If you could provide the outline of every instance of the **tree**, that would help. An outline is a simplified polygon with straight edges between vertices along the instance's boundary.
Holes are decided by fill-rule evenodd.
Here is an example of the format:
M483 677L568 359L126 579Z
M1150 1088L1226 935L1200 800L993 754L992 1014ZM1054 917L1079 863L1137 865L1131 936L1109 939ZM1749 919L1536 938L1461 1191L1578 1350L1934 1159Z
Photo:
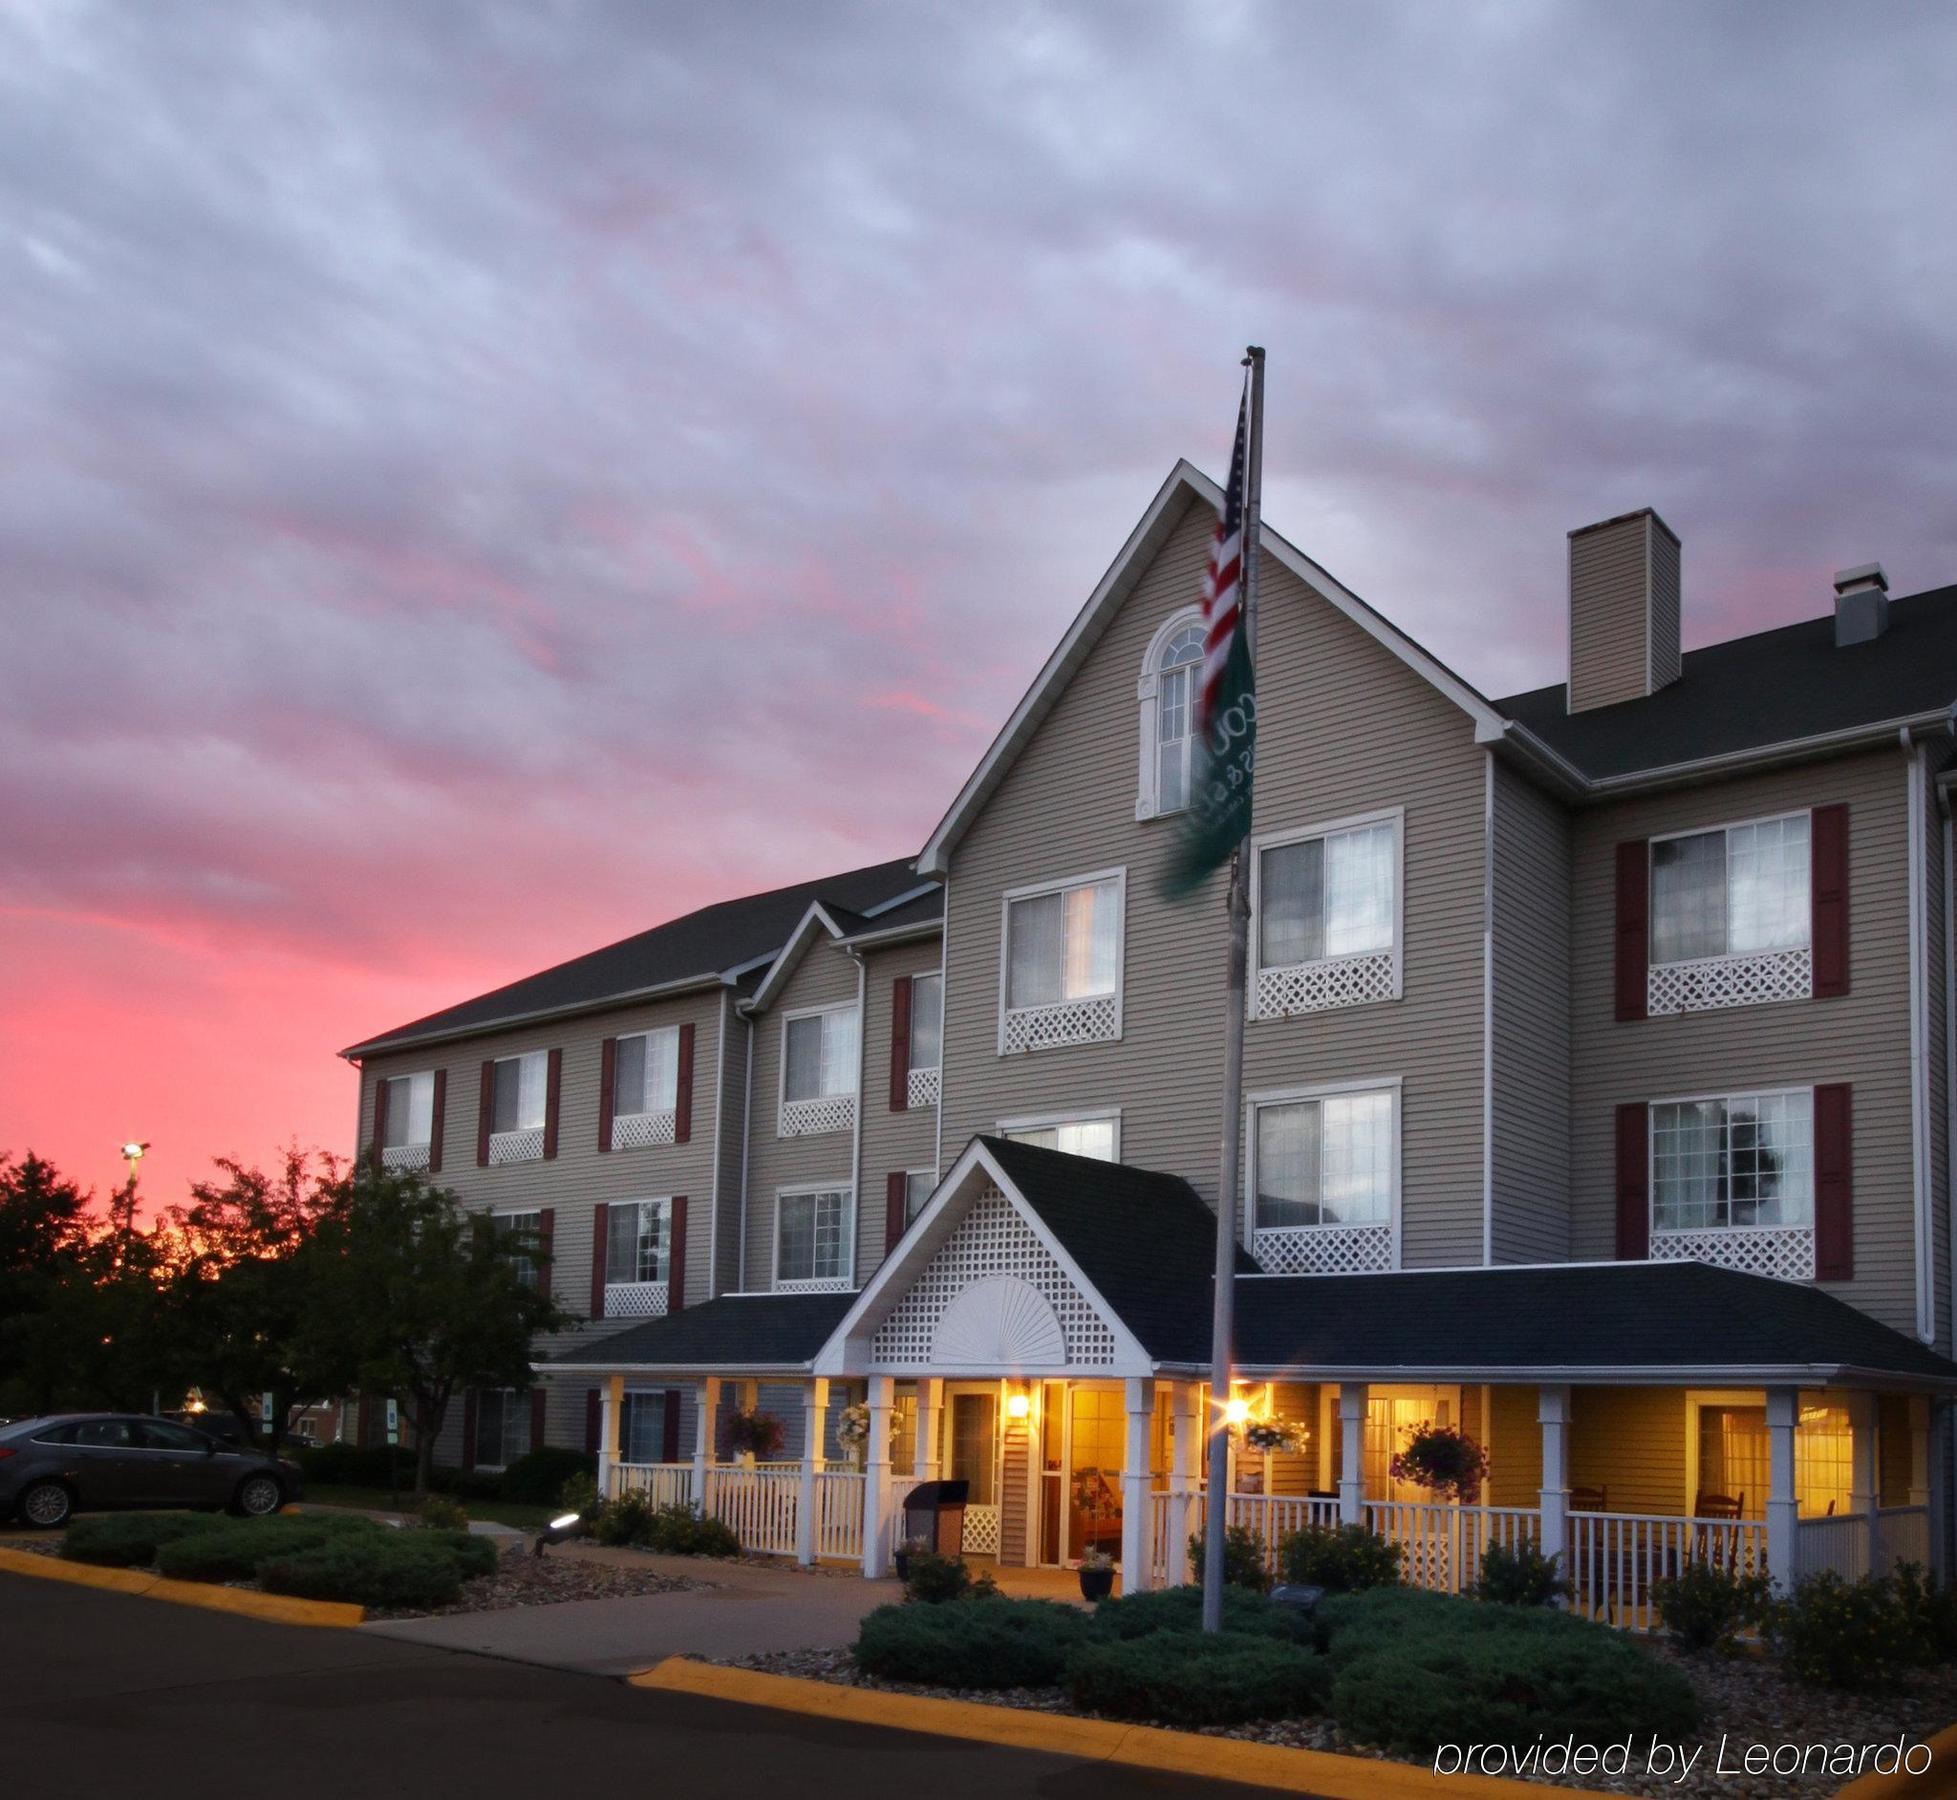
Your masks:
M532 1339L573 1322L552 1300L540 1273L541 1247L499 1234L491 1217L463 1212L450 1192L429 1186L418 1173L381 1170L365 1160L336 1185L336 1203L322 1219L298 1258L307 1280L308 1316L304 1355L326 1391L386 1392L406 1401L416 1435L416 1491L428 1491L435 1445L456 1392L475 1386L528 1388L532 1383Z

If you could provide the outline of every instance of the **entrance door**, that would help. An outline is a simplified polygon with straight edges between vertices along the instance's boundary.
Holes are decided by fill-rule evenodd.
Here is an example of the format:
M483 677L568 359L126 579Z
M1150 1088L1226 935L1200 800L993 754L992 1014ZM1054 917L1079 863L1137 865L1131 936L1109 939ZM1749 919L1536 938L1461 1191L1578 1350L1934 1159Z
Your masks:
M998 1397L996 1391L950 1393L948 1477L969 1483L963 1548L972 1553L997 1554L999 1547L998 1444L997 1429Z
M1125 1410L1121 1390L1083 1385L1073 1388L1069 1405L1070 1439L1069 1446L1068 1555L1077 1560L1088 1548L1102 1548L1117 1556L1120 1552L1122 1519L1120 1476L1124 1452Z
M1410 1429L1421 1424L1453 1425L1458 1416L1458 1390L1453 1388L1373 1388L1369 1394L1365 1434L1365 1489L1367 1497L1402 1502L1434 1501L1436 1494L1413 1483L1393 1480L1390 1473L1391 1459L1405 1446Z

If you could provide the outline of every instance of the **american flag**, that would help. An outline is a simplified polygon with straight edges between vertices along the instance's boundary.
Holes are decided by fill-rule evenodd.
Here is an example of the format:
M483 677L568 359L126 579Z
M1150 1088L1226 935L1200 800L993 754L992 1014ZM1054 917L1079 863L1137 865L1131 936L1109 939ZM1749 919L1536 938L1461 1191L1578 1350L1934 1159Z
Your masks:
M1205 645L1197 708L1199 741L1209 742L1232 649L1243 618L1241 576L1248 395L1247 390L1241 402L1228 479L1202 592Z

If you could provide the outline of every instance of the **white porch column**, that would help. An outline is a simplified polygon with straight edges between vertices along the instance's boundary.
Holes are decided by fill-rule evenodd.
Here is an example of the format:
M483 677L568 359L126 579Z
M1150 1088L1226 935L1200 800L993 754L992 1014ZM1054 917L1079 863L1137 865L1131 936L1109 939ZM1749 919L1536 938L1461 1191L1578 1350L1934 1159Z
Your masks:
M1153 1585L1150 1565L1150 1533L1152 1510L1151 1434L1155 1384L1149 1377L1130 1377L1125 1382L1126 1428L1121 1482L1123 1506L1122 1529L1122 1592L1137 1593Z
M802 1453L796 1529L796 1551L798 1563L809 1567L816 1559L817 1474L822 1470L829 1383L826 1378L810 1378L804 1390Z
M919 1482L938 1479L940 1470L939 1451L940 1425L944 1384L942 1378L919 1378L916 1383L916 1436L914 1450L914 1479Z
M619 1458L620 1437L624 1391L624 1377L620 1372L608 1377L601 1394L597 1476L597 1489L601 1497L610 1499L612 1472Z
M721 1383L719 1378L707 1377L696 1381L696 1441L693 1462L692 1500L705 1513L707 1505L707 1472L714 1459L716 1416L719 1405Z
M1541 1433L1540 1548L1545 1558L1562 1558L1567 1574L1568 1462L1568 1431L1570 1419L1570 1388L1566 1385L1540 1386L1538 1414Z
M1185 1380L1172 1384L1171 1453L1168 1565L1169 1585L1184 1585L1189 1579L1188 1543L1193 1531L1193 1498L1200 1485L1203 1445L1197 1385Z
M1341 1428L1341 1469L1339 1485L1339 1516L1342 1525L1364 1525L1365 1519L1364 1432L1368 1400L1368 1383L1347 1382L1340 1385L1338 1405Z
M863 1574L872 1579L886 1574L890 1567L891 1546L890 1503L891 1431L895 1379L885 1374L868 1377L866 1398L870 1420L864 1481Z
M1795 1438L1799 1412L1799 1395L1797 1389L1778 1387L1766 1391L1766 1416L1769 1439L1769 1492L1766 1515L1766 1551L1768 1567L1774 1590L1785 1595L1793 1587L1798 1526L1798 1508L1795 1473Z

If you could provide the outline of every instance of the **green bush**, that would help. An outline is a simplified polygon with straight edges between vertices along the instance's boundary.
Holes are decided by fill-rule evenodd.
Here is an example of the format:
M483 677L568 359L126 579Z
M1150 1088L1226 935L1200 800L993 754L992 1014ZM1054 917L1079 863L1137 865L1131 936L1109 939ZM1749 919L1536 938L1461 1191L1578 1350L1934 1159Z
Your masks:
M473 1534L465 1530L439 1530L415 1535L421 1538L434 1537L454 1560L464 1579L473 1579L493 1574L499 1565L500 1553L496 1541L488 1536Z
M1071 1701L1080 1708L1120 1718L1146 1720L1174 1726L1199 1727L1296 1716L1322 1710L1331 1683L1324 1659L1299 1645L1238 1633L1164 1632L1080 1646L1067 1657L1064 1680Z
M1851 1583L1832 1570L1801 1579L1790 1597L1771 1608L1767 1634L1790 1674L1810 1684L1849 1689L1881 1687L1895 1680L1910 1666L1929 1660L1930 1646L1918 1617L1906 1605L1893 1580L1866 1576Z
M605 1504L593 1522L592 1535L600 1544L611 1546L643 1544L649 1535L653 1508L645 1492L630 1490Z
M1572 1585L1561 1573L1560 1558L1545 1556L1535 1544L1523 1541L1512 1548L1492 1544L1482 1552L1475 1588L1476 1597L1487 1603L1523 1607L1545 1607L1572 1594Z
M1499 1607L1432 1591L1398 1586L1327 1597L1314 1614L1317 1640L1336 1666L1404 1642L1498 1633L1543 1637L1555 1641L1586 1637L1606 1628L1558 1610Z
M64 1559L110 1567L142 1567L152 1564L161 1545L195 1533L225 1529L227 1522L211 1514L160 1512L81 1517L69 1527L60 1549Z
M386 1608L419 1608L445 1605L459 1597L464 1575L453 1548L434 1533L398 1532L329 1541L306 1550L281 1553L265 1560L257 1570L260 1584L267 1592Z
M562 1511L575 1512L582 1519L589 1521L596 1517L600 1509L601 1501L594 1473L580 1471L566 1480L559 1492L556 1503Z
M1329 1593L1345 1593L1398 1584L1402 1549L1357 1525L1336 1526L1307 1526L1286 1535L1278 1545L1278 1560L1286 1583L1321 1586Z
M1069 1652L1089 1640L1093 1622L1085 1611L1062 1603L990 1596L954 1605L895 1605L878 1608L863 1619L855 1649L855 1661L868 1675L943 1687L985 1689L1050 1686L1060 1681Z
M1262 1537L1249 1527L1231 1526L1225 1532L1224 1577L1226 1585L1262 1593L1272 1584ZM1204 1578L1206 1547L1203 1533L1197 1533L1190 1538L1189 1545L1193 1581L1200 1586Z
M425 1528L449 1531L464 1531L468 1523L468 1512L456 1499L434 1492L423 1497L416 1510L419 1524Z
M974 1577L962 1557L949 1556L930 1551L914 1551L907 1554L904 1587L907 1599L926 1604L937 1604L996 1593L996 1583L989 1573Z
M437 1465L430 1473L430 1486L432 1491L468 1500L498 1500L504 1498L500 1475L494 1472ZM412 1482L412 1468L407 1479Z
M309 1551L339 1538L382 1536L387 1529L357 1515L300 1514L228 1522L212 1530L192 1533L158 1547L156 1565L166 1577L195 1581L220 1582L253 1579L263 1561Z
M688 1504L678 1503L651 1511L644 1543L649 1550L664 1554L726 1559L738 1557L743 1553L737 1533L723 1522Z
M1097 1605L1094 1620L1097 1635L1130 1640L1163 1632L1193 1632L1201 1629L1202 1589L1193 1585L1112 1598ZM1238 1587L1224 1587L1223 1630L1228 1633L1310 1643L1316 1637L1311 1617L1298 1609L1277 1606L1261 1594Z
M1692 1652L1731 1651L1742 1631L1765 1620L1772 1605L1771 1585L1765 1574L1741 1575L1710 1563L1697 1561L1685 1564L1676 1575L1653 1582L1650 1595L1661 1620L1682 1647Z
M567 1481L578 1475L595 1476L596 1457L588 1452L556 1446L542 1445L515 1459L502 1472L499 1483L501 1497L512 1502L542 1505L555 1504Z
M1895 1580L1898 1601L1913 1623L1929 1660L1944 1662L1957 1660L1957 1587L1947 1583L1939 1584L1921 1564L1906 1562L1897 1565Z

